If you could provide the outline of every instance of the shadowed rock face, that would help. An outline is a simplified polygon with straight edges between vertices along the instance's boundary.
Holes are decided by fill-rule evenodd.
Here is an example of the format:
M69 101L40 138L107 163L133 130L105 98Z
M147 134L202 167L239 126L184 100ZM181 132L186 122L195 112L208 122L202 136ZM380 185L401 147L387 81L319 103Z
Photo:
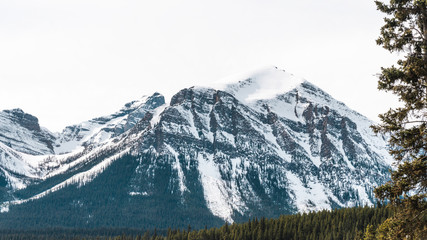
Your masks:
M55 139L52 133L41 128L36 117L24 112L20 109L15 109L11 110L5 110L0 113L0 141L12 148L22 152L35 155L39 155L53 153L53 143Z
M40 131L40 127L37 118L29 114L23 112L23 110L19 109L14 109L12 110L4 110L5 113L9 114L10 118L10 120L26 128L31 131Z

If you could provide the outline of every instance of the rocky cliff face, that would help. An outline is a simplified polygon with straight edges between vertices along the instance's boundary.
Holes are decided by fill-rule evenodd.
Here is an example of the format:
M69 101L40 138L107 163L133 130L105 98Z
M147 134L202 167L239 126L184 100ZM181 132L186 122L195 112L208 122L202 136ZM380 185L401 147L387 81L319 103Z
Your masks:
M386 142L383 137L374 135L369 128L372 122L347 107L314 85L276 68L270 68L240 77L237 81L214 88L188 88L180 91L172 97L169 104L165 104L163 96L156 94L128 104L117 113L66 128L55 141L54 150L61 154L52 154L34 158L30 165L29 156L21 154L19 148L3 146L23 167L21 175L14 180L5 174L0 175L0 183L13 201L3 201L0 227L8 227L23 217L28 208L38 209L39 220L46 225L53 224L42 217L54 208L59 218L51 221L58 226L73 226L61 218L62 214L84 226L119 226L128 220L127 227L164 227L173 226L184 227L188 224L199 227L244 220L254 216L274 216L302 211L326 209L359 205L373 204L372 189L389 179L390 157L386 150ZM20 182L20 187L14 187L13 182Z
M150 154L149 163L144 165L142 173L150 173L149 169L156 169L160 161L167 159L167 165L172 166L171 170L169 192L178 192L183 195L202 191L207 206L214 215L230 222L236 218L278 212L285 213L369 204L373 204L372 188L388 179L388 159L382 150L383 144L373 145L374 136L361 134L355 121L370 125L367 119L353 112L358 118L352 120L338 109L312 101L306 93L316 87L308 83L303 83L296 89L271 101L257 101L252 108L243 104L231 94L219 90L191 88L182 90L173 97L170 105L162 114L159 122L142 141L139 151L145 154ZM277 101L295 109L291 119L279 115L270 104L278 105ZM150 194L150 188L144 189L143 185L156 186L155 182L147 182L149 175L139 176L140 181L132 191ZM200 189L193 188L196 181Z
M14 109L12 110L5 110L0 113L0 142L1 142L14 149L21 152L34 155L40 155L53 153L53 147L52 145L55 138L49 131L40 127L37 118L29 114L25 113L20 109Z

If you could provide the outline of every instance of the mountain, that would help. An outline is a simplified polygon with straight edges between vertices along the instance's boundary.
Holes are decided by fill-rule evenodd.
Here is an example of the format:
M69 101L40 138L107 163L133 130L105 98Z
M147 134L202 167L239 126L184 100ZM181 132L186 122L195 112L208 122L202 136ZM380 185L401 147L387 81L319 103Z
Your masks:
M14 109L12 110L5 110L0 113L0 142L18 151L29 154L38 155L50 154L54 153L53 148L53 141L55 138L53 134L47 130L40 127L37 118L29 114L25 113L20 109Z
M24 152L21 145L6 144L1 138L0 149L0 189L3 196L1 200L0 228L77 227L121 227L148 228L185 227L189 224L194 227L217 226L226 222L245 221L249 218L257 216L275 217L281 214L363 205L374 203L373 188L389 180L390 157L386 150L386 137L374 135L369 127L372 123L369 119L350 109L313 84L273 66L250 73L237 76L213 87L193 87L180 90L166 103L163 96L158 93L127 104L116 113L65 128L63 132L55 135L50 134L51 152L43 152L43 145L31 145L45 141L35 137L29 142L34 152ZM11 120L4 129L13 129L23 124Z
M119 111L111 115L97 118L75 125L66 127L56 140L55 151L58 154L69 153L79 148L83 148L89 146L94 147L98 147L106 143L113 138L127 131L137 124L140 120L144 118L145 114L165 104L165 99L160 93L155 93L151 96L145 96L138 100L128 103Z

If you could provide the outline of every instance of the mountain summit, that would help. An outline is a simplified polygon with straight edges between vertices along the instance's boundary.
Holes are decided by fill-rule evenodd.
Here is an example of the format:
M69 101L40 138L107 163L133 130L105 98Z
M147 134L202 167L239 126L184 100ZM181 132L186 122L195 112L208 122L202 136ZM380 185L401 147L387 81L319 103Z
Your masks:
M268 67L261 68L254 71L241 74L237 74L223 79L212 86L213 88L225 91L233 95L243 103L247 104L257 100L266 99L272 99L278 95L283 94L293 89L305 81L304 79L296 77L289 73L274 66L270 66Z
M388 180L391 159L386 150L386 138L373 134L369 127L373 123L309 82L273 67L238 76L216 88L194 87L179 90L166 105L163 95L157 93L127 104L116 113L69 127L56 136L46 135L52 148L34 145L31 153L18 144L8 144L7 138L0 138L0 195L1 202L0 228L53 227L94 227L107 226L145 228L185 227L189 224L194 227L217 226L225 222L243 221L256 216L274 217L283 214L360 205L374 204L372 189ZM2 129L21 128L19 122L10 120ZM45 141L35 137L25 145Z

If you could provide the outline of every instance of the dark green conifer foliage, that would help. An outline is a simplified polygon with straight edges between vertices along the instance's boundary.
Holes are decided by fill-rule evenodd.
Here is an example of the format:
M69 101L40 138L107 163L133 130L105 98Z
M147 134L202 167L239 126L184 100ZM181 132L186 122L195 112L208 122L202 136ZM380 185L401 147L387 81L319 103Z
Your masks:
M366 228L369 223L374 231L382 221L391 215L390 209L383 207L379 208L363 207L351 208L338 209L330 211L325 210L317 212L312 212L304 214L288 215L283 215L276 219L270 219L262 218L258 220L256 218L244 223L240 223L226 224L219 228L215 228L196 230L191 228L175 229L155 229L148 231L132 229L116 229L112 228L98 229L75 229L71 228L67 229L11 230L0 230L0 240L22 239L41 240L54 240L58 239L71 240L78 240L82 239L93 240L97 239L138 240L188 240L192 239L201 240L239 240L243 239L248 240L256 240L260 239L269 240L289 240L312 239L318 240L327 239L352 239L362 240ZM356 221L362 222L359 226L355 225ZM367 231L372 233L372 230Z
M396 215L381 227L383 232L387 226L389 232L394 232L395 236L389 236L394 239L402 238L413 239L427 239L426 193L427 181L427 130L427 24L427 0L391 0L386 3L375 1L378 10L386 14L385 23L381 30L377 43L391 52L399 52L405 54L403 59L398 61L396 66L383 68L378 83L378 89L393 92L404 105L380 115L382 123L373 127L374 131L389 134L390 152L395 159L398 167L391 175L391 181L375 190L376 196L381 200L389 200L392 206L396 208Z

